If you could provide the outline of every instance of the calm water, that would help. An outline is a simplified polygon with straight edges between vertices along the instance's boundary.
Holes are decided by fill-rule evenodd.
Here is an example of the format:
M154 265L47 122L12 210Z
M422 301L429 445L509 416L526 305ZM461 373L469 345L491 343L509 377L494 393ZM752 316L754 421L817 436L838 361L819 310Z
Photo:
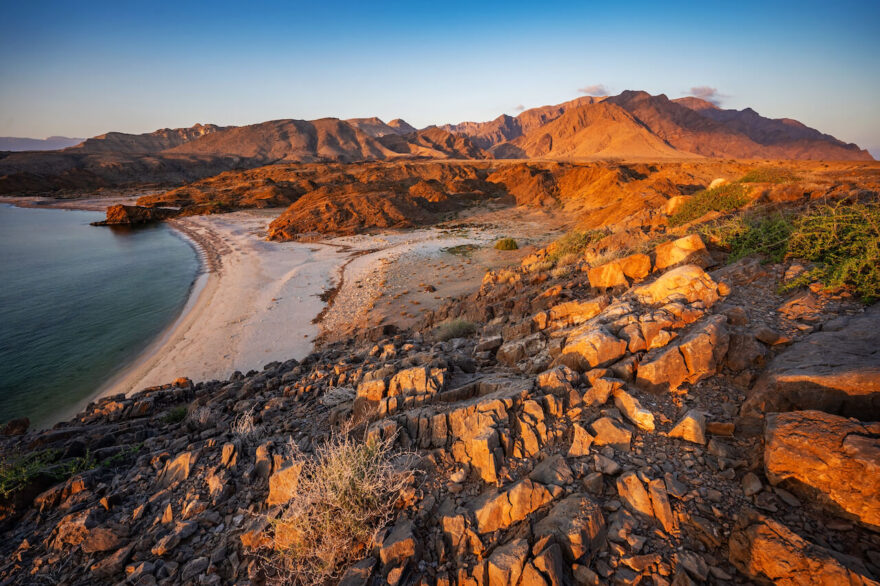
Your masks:
M179 315L200 267L193 247L165 225L134 229L89 226L89 222L102 219L103 214L95 212L19 208L0 204L0 422L27 415L35 425L50 424L95 393L99 387L128 364Z

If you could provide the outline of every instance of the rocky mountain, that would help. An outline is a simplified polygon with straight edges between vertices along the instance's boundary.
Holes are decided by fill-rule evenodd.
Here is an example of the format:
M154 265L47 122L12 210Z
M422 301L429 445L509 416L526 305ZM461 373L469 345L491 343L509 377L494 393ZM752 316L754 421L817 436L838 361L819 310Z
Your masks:
M78 144L86 139L78 138L71 138L60 136L51 136L45 139L24 138L16 137L0 137L0 151L36 151L57 150L73 146Z
M0 153L0 194L89 189L148 183L178 183L211 176L222 171L282 163L341 162L347 163L407 158L458 159L508 159L531 158L567 160L612 158L627 159L704 157L754 159L873 160L868 152L790 119L768 119L749 109L738 111L721 109L696 97L674 100L634 90L610 97L582 97L562 104L529 109L514 117L503 115L489 122L466 122L418 130L400 119L386 123L377 118L298 120L278 120L238 127L222 127L200 124L184 129L165 129L142 135L110 133L89 139L77 146L53 152Z
M137 134L131 134L112 132L94 137L86 140L72 148L78 152L92 154L108 153L119 154L134 154L157 153L226 129L212 124L197 124L189 128L161 129L151 133Z

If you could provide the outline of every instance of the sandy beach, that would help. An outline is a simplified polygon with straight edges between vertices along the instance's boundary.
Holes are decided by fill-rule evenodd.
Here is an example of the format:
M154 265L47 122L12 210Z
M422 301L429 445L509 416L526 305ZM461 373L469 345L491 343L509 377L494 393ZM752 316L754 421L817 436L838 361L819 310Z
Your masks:
M544 242L554 234L544 217L511 209L479 212L456 222L423 229L333 238L307 243L265 241L265 229L278 210L247 210L228 214L183 218L169 223L194 243L202 258L204 272L198 277L182 314L134 363L102 387L98 395L126 394L184 377L197 381L228 378L235 371L259 370L268 362L302 358L313 351L316 339L332 341L357 325L387 323L403 326L413 323L422 310L438 306L444 299L476 289L487 269L515 262L530 250L529 242ZM515 252L495 251L490 245L496 238L512 234L519 236L523 249ZM332 289L338 289L329 308L320 297ZM454 248L469 244L477 253L459 254Z

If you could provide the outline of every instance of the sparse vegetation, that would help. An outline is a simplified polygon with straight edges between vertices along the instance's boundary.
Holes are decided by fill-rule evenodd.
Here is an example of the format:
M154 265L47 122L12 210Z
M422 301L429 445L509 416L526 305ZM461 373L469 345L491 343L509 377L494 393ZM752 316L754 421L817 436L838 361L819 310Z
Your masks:
M678 211L670 217L669 222L672 227L684 224L701 217L707 213L714 211L721 212L727 212L742 206L748 202L748 187L740 183L728 183L717 187L699 192L694 195L680 207Z
M379 530L390 521L400 492L412 481L409 458L397 457L393 450L394 437L359 441L343 432L337 432L325 443L317 447L313 458L301 455L295 445L291 445L291 460L302 464L296 493L279 519L273 523L275 547L270 563L286 583L324 584L336 580L349 564L367 554Z
M187 415L187 405L181 405L171 409L162 417L161 421L166 424L172 424L179 423L185 420Z
M474 251L479 249L479 246L472 244L464 244L442 249L446 252L452 254L466 257L470 257Z
M794 182L800 179L792 170L784 168L766 166L764 167L758 167L749 172L738 180L741 183L777 183L777 184Z
M701 232L709 239L729 249L731 262L752 254L763 254L769 260L778 262L785 258L798 258L816 263L816 267L791 282L783 284L782 290L788 290L816 281L822 282L827 287L849 286L867 304L880 298L880 204L852 204L842 203L818 206L797 217L780 214L753 218L738 216L702 227Z
M472 322L462 319L453 319L437 325L434 331L435 337L441 341L446 341L455 338L467 337L476 332L476 325Z
M53 464L58 454L51 450L45 450L28 454L12 459L6 459L0 460L0 499L9 499L21 490Z
M558 263L560 259L570 255L582 256L588 247L597 242L606 236L607 232L603 230L590 230L586 231L574 230L566 233L556 241L552 251L548 256L548 261L554 265Z
M507 237L499 239L495 242L494 247L495 249L505 251L513 250L517 250L519 247L515 239Z
M246 442L256 436L257 430L253 415L253 410L249 409L235 418L231 430L234 435Z

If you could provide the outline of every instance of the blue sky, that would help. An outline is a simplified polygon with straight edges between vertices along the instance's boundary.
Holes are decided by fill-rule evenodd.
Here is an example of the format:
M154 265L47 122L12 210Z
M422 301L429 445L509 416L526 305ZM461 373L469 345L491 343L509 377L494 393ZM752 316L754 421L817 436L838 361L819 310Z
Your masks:
M58 2L1 0L0 53L0 135L42 137L50 135L90 136L112 130L142 132L203 122L244 124L279 118L378 116L386 120L400 116L415 125L491 119L503 112L516 115L518 106L532 107L572 99L581 88L601 84L612 93L635 88L679 98L696 86L716 88L724 108L752 107L764 116L793 118L871 150L880 158L880 34L880 2L664 2L445 2L210 2L164 1Z

